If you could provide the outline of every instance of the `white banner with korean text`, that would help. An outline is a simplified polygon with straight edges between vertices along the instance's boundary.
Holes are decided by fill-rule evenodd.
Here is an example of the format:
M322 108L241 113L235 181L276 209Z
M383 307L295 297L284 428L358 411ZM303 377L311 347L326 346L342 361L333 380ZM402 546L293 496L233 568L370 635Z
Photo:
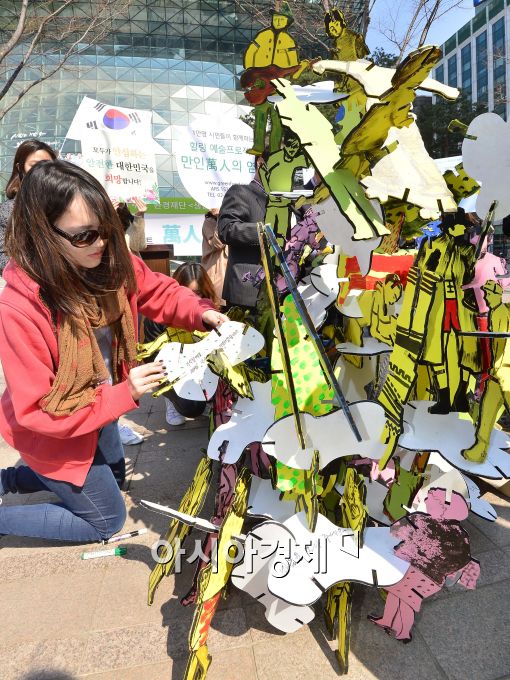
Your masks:
M245 184L250 182L255 171L255 157L244 152L252 145L253 134L252 129L246 124L237 118L223 119L202 115L195 115L190 126L172 126L172 146L180 179L186 190L196 201L208 209L220 207L224 194L232 184Z
M82 151L82 166L95 177L105 188L109 196L113 199L127 201L135 197L141 198L148 204L159 204L159 192L155 159L154 154L141 143L139 139L127 136L119 137L103 131L89 132L81 141Z
M76 163L88 171L100 181L112 199L124 201L137 197L149 204L159 204L159 193L156 164L156 154L169 154L166 150L152 138L152 111L114 106L84 96L67 132L66 139L80 140L82 153L65 153L61 148L61 157Z

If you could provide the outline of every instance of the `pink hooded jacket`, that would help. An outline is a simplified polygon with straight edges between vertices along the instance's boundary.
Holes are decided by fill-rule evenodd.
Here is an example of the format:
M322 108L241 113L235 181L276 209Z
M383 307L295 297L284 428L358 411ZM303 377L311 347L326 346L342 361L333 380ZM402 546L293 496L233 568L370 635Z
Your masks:
M18 451L25 462L36 472L52 479L67 481L78 486L83 485L94 457L100 428L138 406L131 396L126 379L128 375L127 365L121 367L122 381L115 385L103 384L97 388L95 402L67 416L55 416L42 411L39 405L40 399L49 392L58 368L58 346L56 333L49 311L39 296L39 286L11 260L3 272L7 284L0 296L0 356L7 386L0 403L0 433L7 442ZM166 275L152 272L138 257L132 256L137 285L137 293L128 296L136 331L138 311L149 318L161 323L190 330L204 330L202 315L206 310L214 308L210 301L202 299Z

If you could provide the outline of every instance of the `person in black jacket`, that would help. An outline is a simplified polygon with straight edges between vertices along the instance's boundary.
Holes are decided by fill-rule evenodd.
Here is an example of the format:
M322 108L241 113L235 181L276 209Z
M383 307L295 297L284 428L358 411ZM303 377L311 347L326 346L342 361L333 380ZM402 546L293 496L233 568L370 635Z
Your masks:
M257 158L257 171L252 181L247 185L236 184L231 186L225 194L220 210L218 220L218 233L220 240L229 246L229 254L222 295L228 306L239 306L247 308L254 308L257 300L258 290L251 281L243 281L243 277L248 273L255 275L261 264L261 260L257 226L257 222L264 222L267 200L267 196L259 180L258 169L265 161L264 156Z

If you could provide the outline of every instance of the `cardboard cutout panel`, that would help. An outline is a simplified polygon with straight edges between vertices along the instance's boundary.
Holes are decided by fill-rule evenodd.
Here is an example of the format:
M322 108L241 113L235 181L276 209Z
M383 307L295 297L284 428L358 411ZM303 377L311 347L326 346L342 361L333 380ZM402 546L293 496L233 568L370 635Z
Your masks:
M282 78L273 82L277 90L284 100L275 105L282 122L292 130L299 139L302 147L311 162L319 173L341 211L354 231L353 238L357 240L382 236L388 233L378 214L366 197L362 188L350 170L335 170L335 166L340 162L341 157L332 132L332 127L328 120L312 105L306 105L298 100L290 83Z
M493 429L496 423L500 410L503 404L508 411L510 404L510 345L507 338L495 338L491 339L491 365L489 369L489 378L485 383L485 388L481 400L477 423L475 442L461 453L467 461L482 464L488 457L492 442ZM496 281L488 281L482 288L489 311L489 318L488 325L489 333L510 333L510 311L507 305L503 304L501 286Z
M242 563L234 568L232 575L232 582L236 587L250 595L265 607L265 615L268 622L276 628L284 632L294 632L311 621L316 615L311 607L290 604L273 595L268 589L268 575L272 562L267 552L273 546L284 545L290 538L290 533L282 524L275 522L264 522L247 535L245 542L245 558ZM264 538L264 542L261 542L260 533ZM257 559L259 554L262 559Z
M271 402L271 382L265 383L252 383L253 399L239 399L233 409L233 414L229 421L216 429L210 439L207 450L209 458L220 461L224 464L236 463L247 446L251 443L261 441L266 431L274 421L274 407Z
M264 345L263 336L254 329L246 325L233 321L228 321L210 333L202 341L192 344L167 343L156 356L156 360L162 360L167 367L168 376L167 381L174 389L178 396L199 401L204 401L211 398L217 387L218 377L211 372L207 364L207 357L215 351L222 350L230 363L234 365L258 353Z
M401 540L394 553L409 562L410 566L402 580L386 589L388 593L382 617L368 616L371 621L393 635L398 640L406 642L411 640L415 614L420 610L423 599L439 592L448 580L458 581L468 589L474 589L480 572L479 563L471 558L468 534L460 524L460 520L466 519L468 510L465 500L458 494L453 492L450 503L446 502L444 489L431 489L426 500L427 514L415 513L392 526L392 535Z
M478 475L492 479L497 479L510 477L510 457L506 451L510 446L510 436L502 430L492 430L487 456L483 463L466 460L461 453L474 439L474 425L469 417L462 418L459 413L454 413L434 415L429 412L430 402L411 402L405 406L404 415L405 429L399 441L400 446L412 450L437 451L452 465L463 472Z
M358 442L353 434L344 412L338 410L321 417L315 418L307 413L301 413L300 417L306 437L306 446L302 450L296 435L293 419L290 415L277 421L269 428L262 442L263 449L268 454L290 467L306 470L310 468L314 450L319 452L321 469L337 458L348 455L359 455L379 460L385 448L378 439L384 424L384 413L382 408L375 403L366 401L351 405L351 412L362 436L362 441ZM342 441L342 448L338 446L338 441Z
M338 527L322 515L319 515L316 529L313 533L308 530L304 514L298 513L284 523L292 538L290 549L291 560L286 558L285 554L276 556L268 575L268 583L269 591L287 602L303 606L312 604L320 598L324 589L342 581L351 581L372 585L387 586L400 580L407 570L409 563L395 555L394 549L399 541L391 535L389 527L367 528L364 535L363 547L359 547L351 529ZM263 537L260 526L256 533L259 538ZM325 553L328 557L317 569L320 560L324 560Z
M498 200L494 220L501 220L510 213L510 198L505 181L510 169L510 124L495 113L485 113L478 116L470 123L462 145L463 166L468 173L481 184L481 189L476 202L476 212L482 219L488 212L492 201Z
M423 219L432 220L439 219L441 212L455 212L456 204L441 174L426 150L417 125L414 124L402 129L391 129L386 140L388 147L396 142L396 148L390 153L384 156L372 167L371 175L361 180L369 198L376 198L384 204L390 197L410 202L420 208L420 215Z

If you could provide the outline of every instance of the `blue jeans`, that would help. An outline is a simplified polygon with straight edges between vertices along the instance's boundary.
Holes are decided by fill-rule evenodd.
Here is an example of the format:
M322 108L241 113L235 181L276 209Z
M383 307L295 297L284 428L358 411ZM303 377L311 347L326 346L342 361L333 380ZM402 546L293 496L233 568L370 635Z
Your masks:
M121 469L123 464L119 459L118 441L122 447L118 433L117 421L104 427L101 432L95 457L84 484L81 488L67 482L50 479L35 472L27 466L0 470L0 480L5 492L29 493L39 491L51 491L60 498L61 503L55 504L45 503L41 504L0 507L0 534L52 539L79 543L94 542L108 539L122 528L126 518L125 504L112 468Z

